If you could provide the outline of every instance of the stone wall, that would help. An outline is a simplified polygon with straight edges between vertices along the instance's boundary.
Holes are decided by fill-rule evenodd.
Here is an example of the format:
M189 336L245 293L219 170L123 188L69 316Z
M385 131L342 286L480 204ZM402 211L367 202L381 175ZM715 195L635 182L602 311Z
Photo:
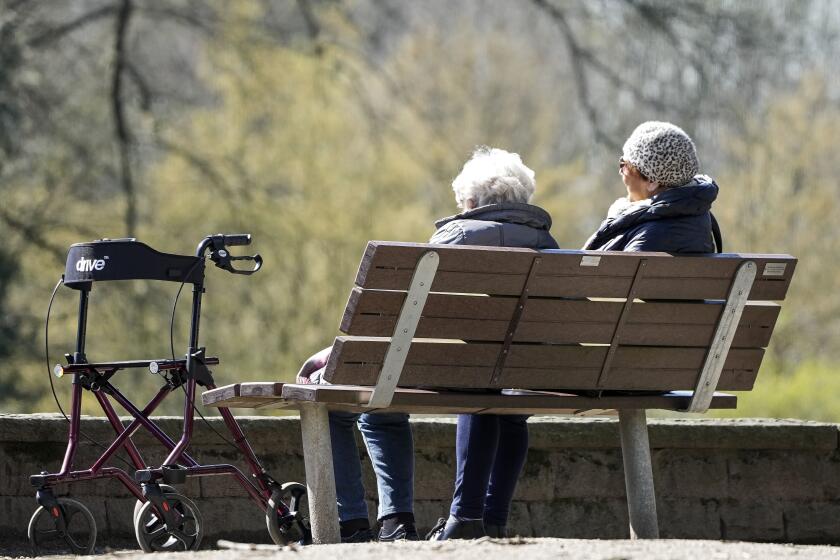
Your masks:
M840 544L840 457L837 425L790 421L680 419L649 422L660 525L662 537ZM513 508L511 527L521 535L593 538L626 538L628 534L624 482L616 420L541 417L531 419L531 447ZM24 543L28 520L37 505L27 477L44 469L58 470L66 442L66 421L57 415L0 415L0 545L13 546ZM421 418L413 422L417 449L416 511L420 527L427 527L448 511L454 468L454 420ZM263 514L246 498L241 488L228 478L214 477L188 481L181 491L195 499L203 515L209 544L221 537L267 543ZM299 424L295 417L243 417L242 424L256 452L272 475L280 481L304 480ZM98 522L100 544L131 542L133 499L116 481L79 482L66 489L91 508ZM237 453L198 420L192 450L201 463L238 463ZM103 418L84 418L83 430L95 440L108 443L113 434ZM134 436L152 464L161 460L161 453L148 436ZM99 452L94 445L83 441L77 467L87 466ZM375 486L368 459L360 447L374 516ZM159 420L170 436L180 433L179 420L168 418ZM214 427L223 432L224 426L213 418Z

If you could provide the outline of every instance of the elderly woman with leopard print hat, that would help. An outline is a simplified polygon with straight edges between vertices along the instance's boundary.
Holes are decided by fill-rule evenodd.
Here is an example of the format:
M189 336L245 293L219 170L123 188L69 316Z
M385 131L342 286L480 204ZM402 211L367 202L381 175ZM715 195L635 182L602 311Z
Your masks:
M708 253L722 250L719 230L710 209L718 194L718 186L709 176L698 174L699 164L694 143L681 128L666 122L649 121L638 126L624 144L622 156L619 161L619 171L628 195L619 199L610 207L607 217L598 229L586 242L583 249L625 251L659 251L679 253Z

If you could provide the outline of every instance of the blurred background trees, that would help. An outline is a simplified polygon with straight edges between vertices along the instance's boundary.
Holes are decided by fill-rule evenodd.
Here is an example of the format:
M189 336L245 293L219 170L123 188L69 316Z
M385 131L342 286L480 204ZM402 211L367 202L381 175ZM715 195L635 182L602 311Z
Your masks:
M615 168L622 143L638 122L652 118L679 123L696 139L704 171L718 179L722 193L715 207L729 251L790 253L800 258L798 274L754 393L745 396L740 414L840 419L833 371L840 358L840 300L835 292L839 249L833 238L840 160L832 153L840 143L840 85L837 81L840 14L831 0L782 0L775 2L628 0L492 0L404 2L397 0L253 0L238 2L179 0L87 0L75 2L0 0L0 299L0 411L52 410L44 366L43 324L48 296L62 270L66 249L72 242L133 235L163 252L190 253L203 235L220 231L250 231L267 263L262 273L246 279L210 270L201 342L223 359L216 371L219 382L253 379L291 379L304 358L332 341L364 243L369 239L424 241L433 231L433 219L457 212L449 184L475 145L488 144L518 152L537 173L537 199L554 217L553 233L563 247L578 248L623 190ZM91 360L169 355L169 312L177 285L128 284L96 286L92 296L88 351ZM51 361L74 347L75 294L59 290L50 325ZM119 380L133 391L151 391L157 380L140 372ZM175 352L185 347L188 305L179 306Z

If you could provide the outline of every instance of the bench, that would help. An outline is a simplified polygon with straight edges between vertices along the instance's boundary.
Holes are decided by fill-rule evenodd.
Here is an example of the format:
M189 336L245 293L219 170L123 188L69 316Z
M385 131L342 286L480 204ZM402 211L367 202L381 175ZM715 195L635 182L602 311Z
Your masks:
M690 412L736 408L736 396L718 392L751 390L781 307L794 271L796 259L788 255L746 254L683 255L456 246L385 242L368 243L339 328L346 336L337 337L323 377L330 385L302 385L274 382L239 383L204 392L203 401L206 406L299 409L313 538L316 543L340 542L327 412L333 410L435 414L596 414L617 410L632 538L658 538L658 526L645 410L651 409Z

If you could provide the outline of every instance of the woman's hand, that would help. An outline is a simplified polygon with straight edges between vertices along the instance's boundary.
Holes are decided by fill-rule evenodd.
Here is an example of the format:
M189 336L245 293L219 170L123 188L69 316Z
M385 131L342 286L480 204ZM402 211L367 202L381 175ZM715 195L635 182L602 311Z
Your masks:
M306 360L297 374L296 379L296 384L311 384L313 383L313 374L324 369L331 353L332 347L328 347L323 349ZM314 382L317 383L317 378Z

